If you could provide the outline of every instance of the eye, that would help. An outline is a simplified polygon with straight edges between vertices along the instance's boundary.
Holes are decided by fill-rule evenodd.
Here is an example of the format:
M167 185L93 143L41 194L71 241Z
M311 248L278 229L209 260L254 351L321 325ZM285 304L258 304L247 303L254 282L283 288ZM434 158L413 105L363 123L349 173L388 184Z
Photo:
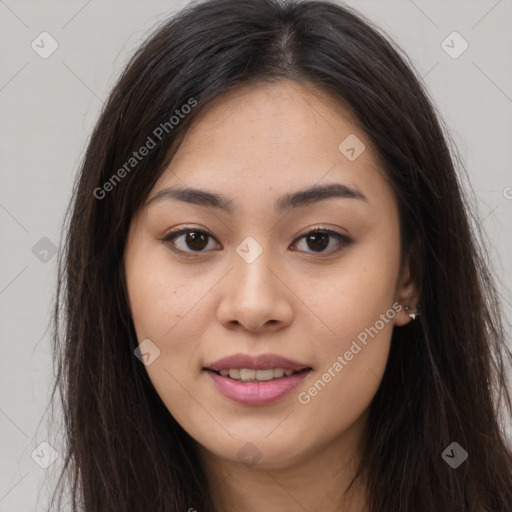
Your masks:
M299 241L304 239L305 243L303 244L312 249L314 253L323 253L336 254L351 244L353 240L342 234L328 229L316 228L296 239ZM325 250L330 244L333 237L337 242L337 246L333 249L329 250Z
M181 254L196 255L206 251L209 245L209 239L216 240L207 231L191 227L184 227L170 232L161 240L169 243L170 249L174 252ZM298 241L304 240L306 246L313 250L311 252L321 254L326 253L331 254L336 254L351 244L353 240L342 234L328 229L316 228L298 238L294 245L298 245ZM334 249L326 250L331 244L332 239L336 239L337 245ZM217 248L223 249L221 245L217 243Z
M172 251L179 253L184 253L193 254L199 252L207 252L203 250L208 246L208 238L214 239L209 233L203 230L190 227L186 227L171 232L161 239L166 242L170 242L169 245ZM192 250L189 251L185 250L188 248Z

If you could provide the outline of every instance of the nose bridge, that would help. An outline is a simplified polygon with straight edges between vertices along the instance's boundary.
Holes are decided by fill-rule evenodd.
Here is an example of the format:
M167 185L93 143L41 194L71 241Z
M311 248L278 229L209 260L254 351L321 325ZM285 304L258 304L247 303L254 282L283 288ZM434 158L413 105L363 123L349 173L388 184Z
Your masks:
M269 267L272 267L272 251L269 245L267 237L264 241L260 236L260 241L256 240L253 236L247 236L235 249L236 253L234 275L235 285L238 291L244 292L257 291L261 294L270 292L275 285L275 278Z

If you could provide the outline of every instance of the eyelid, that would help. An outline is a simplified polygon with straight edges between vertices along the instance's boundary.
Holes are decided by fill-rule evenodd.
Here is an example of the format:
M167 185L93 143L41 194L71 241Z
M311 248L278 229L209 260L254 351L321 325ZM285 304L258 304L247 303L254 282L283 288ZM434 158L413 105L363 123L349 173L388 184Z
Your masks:
M190 225L186 225L181 227L172 229L167 232L160 240L166 241L172 237L185 233L191 232L191 231L203 233L214 238L208 230L204 228L199 228L196 226Z

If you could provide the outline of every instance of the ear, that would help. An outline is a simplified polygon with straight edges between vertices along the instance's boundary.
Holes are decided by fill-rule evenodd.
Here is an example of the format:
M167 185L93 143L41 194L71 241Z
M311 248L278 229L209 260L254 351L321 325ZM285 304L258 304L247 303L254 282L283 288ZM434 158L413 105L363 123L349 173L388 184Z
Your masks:
M413 278L413 274L411 270L411 264L412 258L411 254L414 254L414 251L410 251L407 257L400 276L399 277L395 300L397 302L401 305L401 309L397 313L394 321L394 325L401 326L405 325L413 320L409 316L409 314L419 312L418 304L419 300L419 292L416 281Z

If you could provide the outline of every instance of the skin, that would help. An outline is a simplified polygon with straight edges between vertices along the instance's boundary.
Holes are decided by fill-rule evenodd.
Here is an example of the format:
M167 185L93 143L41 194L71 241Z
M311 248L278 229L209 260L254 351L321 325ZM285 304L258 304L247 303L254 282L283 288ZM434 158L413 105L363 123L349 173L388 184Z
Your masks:
M365 504L364 478L358 481L340 509L341 494L351 480L367 422L368 407L377 390L386 365L393 329L410 321L408 313L416 310L417 296L409 275L408 260L400 270L399 214L396 199L386 180L368 138L339 101L314 86L285 81L272 84L246 85L219 97L197 118L170 165L152 189L149 199L168 186L188 186L222 194L233 200L234 214L178 201L165 200L145 206L131 221L124 261L129 300L139 343L149 337L161 353L145 370L170 413L193 438L213 491L217 511L258 511L289 512L318 509L320 499L323 511L362 511ZM267 405L249 406L233 402L218 391L202 368L209 363L238 351L251 354L276 353L314 368L300 386L278 402ZM280 196L312 185L341 182L359 190L368 199L332 198L281 214L274 210L274 203ZM299 402L298 393L306 391L344 354L361 332L373 325L396 301L411 310L400 309L307 405ZM211 235L196 252L183 234L174 240L175 248L185 252L184 256L171 251L172 241L161 240L172 228L186 227L205 230ZM354 240L335 255L339 243L333 236L323 251L303 237L315 227L333 230ZM256 260L248 264L235 250L248 235L254 238L264 251ZM350 161L337 147L351 133L367 146L357 159ZM236 454L249 441L261 457L254 466L244 464Z

